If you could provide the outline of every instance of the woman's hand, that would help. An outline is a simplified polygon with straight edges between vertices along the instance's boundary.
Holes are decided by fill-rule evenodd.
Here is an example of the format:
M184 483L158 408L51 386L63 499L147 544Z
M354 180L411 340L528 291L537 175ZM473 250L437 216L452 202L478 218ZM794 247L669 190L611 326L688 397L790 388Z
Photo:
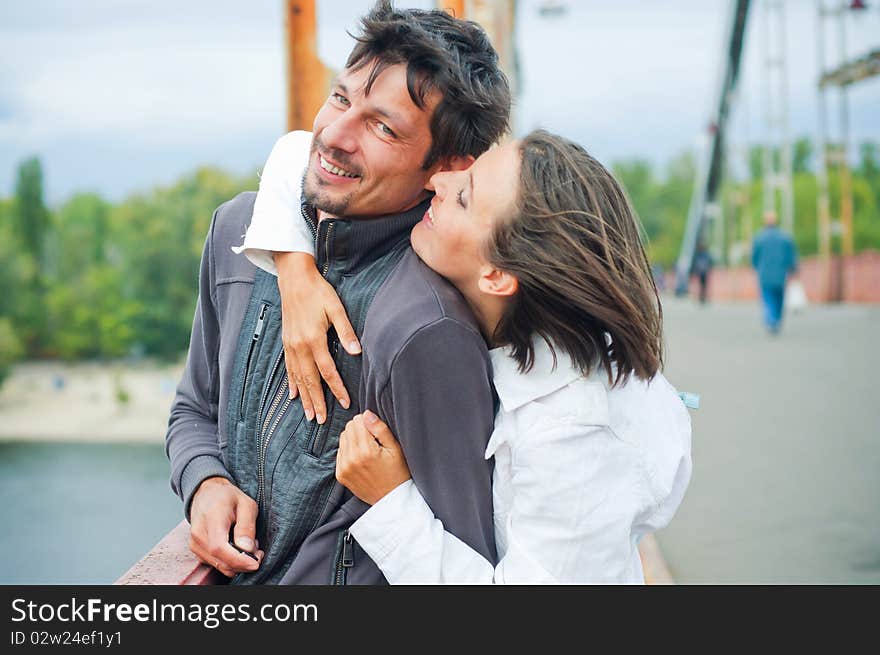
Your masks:
M340 436L336 465L336 479L363 501L372 505L405 481L410 479L411 475L401 448L388 426L371 412L367 411L362 414L356 415L346 426Z
M282 338L285 362L290 385L290 397L294 398L299 392L306 417L310 420L316 417L323 425L328 414L321 382L322 377L343 408L349 408L350 398L328 349L327 333L331 325L335 328L341 345L350 354L355 355L361 353L361 347L343 306L334 289L320 274L311 255L297 252L274 252L273 256L278 272L278 282L282 303Z

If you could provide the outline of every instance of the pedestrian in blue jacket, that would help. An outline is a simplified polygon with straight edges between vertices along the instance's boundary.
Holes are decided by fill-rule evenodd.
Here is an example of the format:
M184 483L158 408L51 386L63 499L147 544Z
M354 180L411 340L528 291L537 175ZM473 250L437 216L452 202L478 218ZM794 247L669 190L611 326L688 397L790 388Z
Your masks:
M775 334L779 331L784 309L783 304L787 277L797 272L797 254L793 239L778 228L776 212L769 211L764 214L764 227L754 239L752 250L752 263L757 272L764 311L764 322L771 334Z

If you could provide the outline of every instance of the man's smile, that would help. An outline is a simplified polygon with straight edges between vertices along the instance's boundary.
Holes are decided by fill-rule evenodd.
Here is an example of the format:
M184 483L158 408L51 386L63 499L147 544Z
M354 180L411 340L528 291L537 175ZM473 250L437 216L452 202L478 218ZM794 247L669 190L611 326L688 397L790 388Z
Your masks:
M321 169L334 178L360 179L359 175L343 168L331 162L318 152L318 161Z

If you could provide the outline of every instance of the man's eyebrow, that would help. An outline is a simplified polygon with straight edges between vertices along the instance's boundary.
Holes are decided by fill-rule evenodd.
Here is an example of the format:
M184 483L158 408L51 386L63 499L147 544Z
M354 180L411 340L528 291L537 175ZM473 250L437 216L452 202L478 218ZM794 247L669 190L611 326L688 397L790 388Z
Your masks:
M400 114L378 107L373 109L375 113L380 116L389 120L397 125L401 125L401 124L405 126L406 122L404 118Z

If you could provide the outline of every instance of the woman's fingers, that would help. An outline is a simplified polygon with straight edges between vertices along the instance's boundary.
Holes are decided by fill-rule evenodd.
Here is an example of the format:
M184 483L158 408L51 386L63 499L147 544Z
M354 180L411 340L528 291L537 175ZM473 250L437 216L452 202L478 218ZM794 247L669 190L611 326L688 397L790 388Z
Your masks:
M295 344L297 361L296 365L299 376L296 380L305 412L308 419L317 418L318 423L324 424L327 413L320 373L316 365L312 351L313 345L309 342ZM326 350L326 336L318 338L322 342Z
M388 426L372 412L368 410L362 413L364 429L368 431L382 447L397 449L399 444Z
M303 408L305 414L308 420L312 420L315 414L310 395L307 391L304 386L301 388L303 377L300 373L299 368L299 359L293 346L287 342L284 342L285 360L285 366L287 370L289 382L289 386L291 390L290 398L292 399L299 395Z
M327 333L331 325L335 328L343 348L352 355L360 352L359 343L335 289L323 278L314 266L314 258L303 253L273 253L278 270L278 284L282 302L282 337L291 398L299 394L307 419L325 423L328 414L322 379L343 407L350 407L350 398L328 347Z
M326 348L317 352L313 352L317 368L322 378L326 381L329 388L339 402L341 406L347 409L350 404L350 399L341 377L338 372L334 360Z
M373 504L411 477L403 453L388 427L374 416L368 428L366 416L362 414L356 416L347 424L340 437L336 466L336 479L363 501ZM386 441L382 444L376 434Z
M337 296L331 300L325 308L326 313L336 332L340 342L347 352L352 355L357 355L361 353L361 347L359 341L342 304Z

